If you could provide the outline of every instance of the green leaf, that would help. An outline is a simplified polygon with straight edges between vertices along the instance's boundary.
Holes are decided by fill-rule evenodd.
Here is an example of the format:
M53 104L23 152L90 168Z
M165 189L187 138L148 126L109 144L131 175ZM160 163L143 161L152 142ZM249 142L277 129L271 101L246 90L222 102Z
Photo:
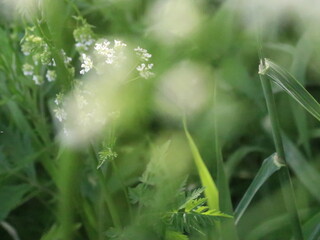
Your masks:
M179 208L180 209L184 208L188 206L190 207L192 205L188 205L195 200L197 200L198 196L199 198L200 196L204 191L206 189L202 187L202 188L195 189L189 196L188 195L184 202Z
M191 211L200 206L204 204L207 200L204 198L201 198L193 200L187 202L187 204L185 206L185 211L187 212ZM207 206L206 208L208 208Z
M295 79L290 73L275 63L268 59L265 59L265 66L260 65L259 74L266 75L270 78L279 86L286 92L319 121L320 121L320 105L306 89L302 86L300 82Z
M185 235L179 232L173 231L169 231L171 230L167 231L166 230L165 240L187 240L189 239L188 236Z
M219 221L227 218L231 218L231 216L220 212L216 210L211 210L206 206L201 206L196 209L190 211L184 210L186 211L176 211L168 212L165 216L166 221L168 225L176 229L181 232L185 232L190 233L196 231L202 233L202 230L213 226Z
M185 134L186 134L189 144L193 157L196 166L201 180L202 186L205 187L205 195L207 199L210 209L215 210L219 210L219 195L218 190L215 183L210 174L206 166L192 137L188 131L187 128L185 120L183 122Z
M2 220L6 218L10 212L12 210L16 208L21 202L24 195L30 190L30 186L23 184L19 185L9 186L0 186L0 220Z
M277 159L277 155L274 153L266 159L264 160L262 165L254 179L244 195L237 207L235 211L235 223L237 224L249 205L251 201L257 192L261 187L269 178L273 173L277 171L281 168L281 164L279 163Z

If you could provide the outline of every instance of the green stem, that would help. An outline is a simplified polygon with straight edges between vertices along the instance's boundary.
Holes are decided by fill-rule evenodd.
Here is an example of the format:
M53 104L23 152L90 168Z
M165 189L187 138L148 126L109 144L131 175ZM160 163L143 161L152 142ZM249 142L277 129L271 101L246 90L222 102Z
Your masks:
M214 150L216 163L217 175L217 184L219 191L219 198L220 210L225 213L232 215L233 213L233 208L231 198L231 196L228 179L227 178L225 172L221 148L219 137L217 113L216 108L217 104L217 87L218 81L215 81L213 96L213 110L214 108L213 116L214 138ZM221 238L227 240L239 240L236 229L234 219L231 219L227 219L221 223L218 229L220 230Z
M297 210L294 193L293 186L291 180L290 175L286 162L284 149L281 135L280 124L277 115L275 103L271 85L270 81L266 77L266 76L260 73L260 77L266 101L268 111L270 118L272 129L273 138L275 145L276 151L278 155L279 159L279 163L285 165L276 173L278 173L285 205L291 220L291 224L293 235L296 240L303 240L303 236L300 222ZM262 67L264 67L264 63L265 62L261 61Z
M77 181L78 177L80 160L76 158L76 154L72 150L68 149L63 149L60 158L60 170L59 175L60 173L59 186L60 190L59 203L59 220L60 220L62 240L72 240L74 235L74 216L75 206L74 208L75 200L75 195L78 193L77 188L79 186Z
M93 157L95 161L94 169L97 171L98 179L99 177L99 182L101 183L102 191L103 194L113 223L115 227L120 228L121 228L122 225L121 224L120 218L117 212L116 207L113 200L104 175L103 174L100 169L96 169L96 166L98 166L99 162L95 151L93 145L91 145L91 150Z

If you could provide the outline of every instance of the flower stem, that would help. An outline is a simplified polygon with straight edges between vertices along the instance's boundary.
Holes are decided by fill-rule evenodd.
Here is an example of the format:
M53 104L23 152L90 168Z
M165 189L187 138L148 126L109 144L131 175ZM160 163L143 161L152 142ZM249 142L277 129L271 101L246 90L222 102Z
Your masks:
M263 89L268 111L270 118L272 129L273 138L276 150L281 164L284 166L277 172L278 174L282 192L285 205L291 220L291 225L294 239L299 240L303 240L303 236L300 222L297 210L294 193L289 171L286 162L284 149L281 134L280 124L277 115L275 103L274 98L272 91L271 83L264 74L260 74L260 77ZM264 67L264 61L261 61L262 67Z

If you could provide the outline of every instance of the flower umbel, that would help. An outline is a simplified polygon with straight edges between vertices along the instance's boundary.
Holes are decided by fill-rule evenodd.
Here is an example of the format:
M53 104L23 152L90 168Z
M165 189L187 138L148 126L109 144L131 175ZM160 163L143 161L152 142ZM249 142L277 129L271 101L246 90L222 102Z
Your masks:
M80 74L82 74L83 76L83 74L88 72L92 69L93 65L92 59L90 57L83 53L81 57L82 62L81 67L82 68L80 72Z

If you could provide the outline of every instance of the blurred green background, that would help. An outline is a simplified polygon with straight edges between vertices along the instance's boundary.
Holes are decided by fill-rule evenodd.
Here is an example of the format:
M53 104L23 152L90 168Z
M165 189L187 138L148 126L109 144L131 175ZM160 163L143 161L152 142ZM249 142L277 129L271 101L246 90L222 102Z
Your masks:
M18 0L0 0L0 222L0 239L43 240L64 239L72 231L75 239L219 239L209 234L186 233L180 238L172 236L163 237L153 226L161 226L161 216L151 216L155 209L166 210L175 197L174 192L187 175L186 192L202 186L182 126L182 116L186 116L190 131L213 178L217 179L217 150L215 143L219 142L234 209L260 168L262 161L275 151L271 133L271 127L258 74L259 48L263 49L264 56L271 59L290 72L316 99L320 100L320 58L319 3L311 1L195 0ZM282 130L294 145L289 163L298 209L306 239L320 226L319 123L275 84L273 90ZM131 82L129 71L131 62L124 62L120 70L95 73L81 74L81 53L75 47L74 31L89 24L95 39L121 39L132 49L138 46L146 49L152 56L154 77L148 79L138 78ZM291 233L277 177L273 175L260 189L237 226L239 239L290 239ZM98 128L94 120L84 127L76 125L82 120L76 112L73 117L74 131L84 131L74 136L75 142L64 140L61 125L55 116L55 96L61 92L72 97L78 82L84 82L84 88L92 90L103 108L118 116ZM27 30L33 27L35 35L41 37L48 45L56 62L57 79L53 82L44 81L40 86L23 73L23 64L34 61L31 56L25 56L21 48L27 36ZM146 169L154 175L154 196L159 200L144 206L126 202L133 198L131 190L138 186ZM49 65L35 66L43 78ZM73 60L64 64L61 49ZM170 147L165 151L165 143L170 140ZM129 82L118 86L114 81ZM149 167L150 158L156 164Z

